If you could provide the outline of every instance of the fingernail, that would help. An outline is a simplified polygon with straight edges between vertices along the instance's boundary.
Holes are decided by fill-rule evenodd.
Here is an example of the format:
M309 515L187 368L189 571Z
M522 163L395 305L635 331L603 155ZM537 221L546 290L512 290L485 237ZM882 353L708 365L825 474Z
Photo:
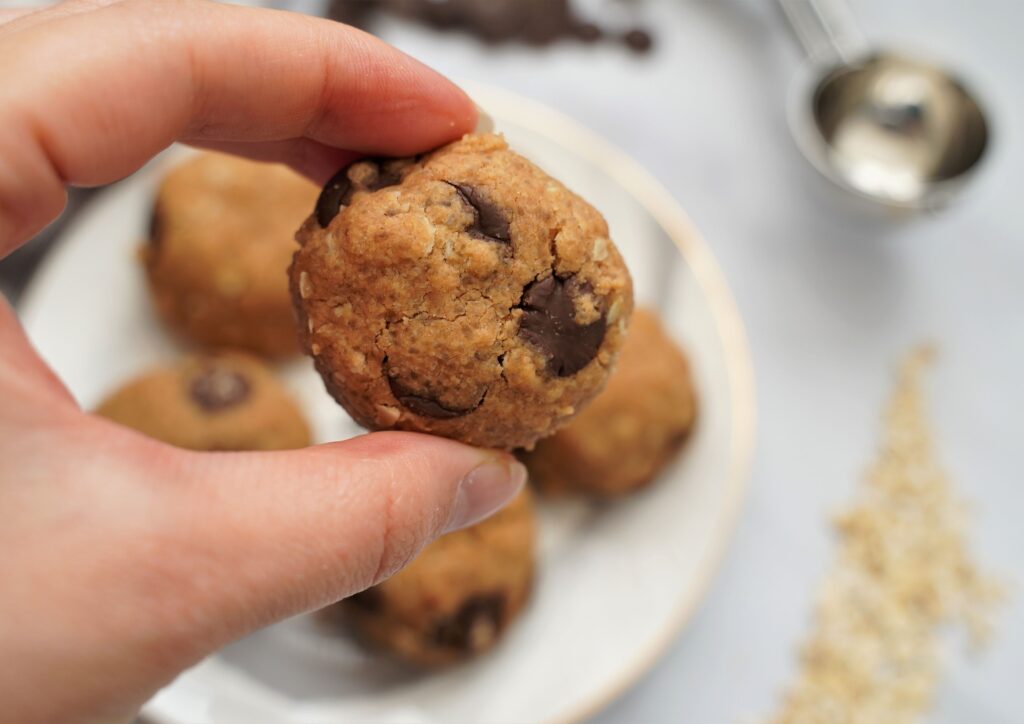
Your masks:
M511 456L496 454L468 473L461 481L445 532L451 531L466 527L480 521L494 513L515 497L525 483L527 475L525 467Z
M477 104L478 118L476 127L474 130L475 133L494 133L494 122L492 117Z

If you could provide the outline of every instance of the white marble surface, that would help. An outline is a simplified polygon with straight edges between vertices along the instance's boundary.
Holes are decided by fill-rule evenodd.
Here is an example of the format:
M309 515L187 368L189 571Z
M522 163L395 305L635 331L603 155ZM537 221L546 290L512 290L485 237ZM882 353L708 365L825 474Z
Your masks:
M1012 580L1019 575L1024 543L1024 491L1019 471L1024 393L1024 208L1020 180L1024 162L1024 45L1019 40L1024 4L1010 0L964 3L951 0L858 0L853 6L869 36L887 44L915 48L956 65L980 86L994 118L995 141L987 165L967 199L945 214L901 224L851 215L831 203L823 183L807 168L788 137L783 100L799 59L770 1L649 2L641 5L659 35L656 53L644 59L610 48L486 49L467 37L433 35L393 21L381 30L386 39L452 76L487 81L535 97L585 122L639 159L679 198L718 253L747 323L758 379L760 436L750 496L734 545L701 611L664 660L644 681L595 720L602 723L723 723L769 712L793 671L795 647L806 629L812 594L832 551L826 517L847 501L874 451L880 413L895 362L918 340L933 339L944 352L929 388L941 453L956 482L977 508L976 542L980 559ZM1024 717L1019 684L1024 665L1024 610L1020 592L1001 618L998 638L981 657L968 657L951 645L950 664L931 722L1014 722Z

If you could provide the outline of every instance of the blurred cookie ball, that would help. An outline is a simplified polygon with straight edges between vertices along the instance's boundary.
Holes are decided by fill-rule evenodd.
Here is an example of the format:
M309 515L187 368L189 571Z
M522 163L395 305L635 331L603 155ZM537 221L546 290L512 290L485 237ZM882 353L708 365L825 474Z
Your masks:
M223 353L189 358L173 366L152 370L127 383L106 399L96 410L97 414L155 439L182 448L201 451L271 450L301 448L310 445L310 430L299 408L268 367L255 358L239 353Z
M239 349L270 357L285 357L299 352L298 338L289 293L286 271L296 248L294 234L313 208L319 191L315 185L283 165L258 163L223 154L203 153L193 156L168 172L159 189L152 214L150 237L141 254L158 313L169 326L186 339L206 349Z
M648 309L637 309L634 314L618 363L604 391L570 423L554 435L538 442L534 450L522 455L535 485L546 493L580 493L603 497L620 496L641 488L653 479L681 448L692 430L697 416L697 402L687 358L666 332L655 313Z
M535 525L532 501L528 490L524 490L511 504L489 519L472 527L445 535L424 549L412 563L384 582L345 600L325 612L329 616L341 616L351 624L363 640L408 662L423 666L447 665L478 655L492 648L523 608L529 596L534 573Z

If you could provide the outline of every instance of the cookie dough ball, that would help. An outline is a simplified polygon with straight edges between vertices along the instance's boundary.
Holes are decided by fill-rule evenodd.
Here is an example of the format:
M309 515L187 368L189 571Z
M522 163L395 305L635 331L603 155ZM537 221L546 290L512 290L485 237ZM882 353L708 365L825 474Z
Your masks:
M525 490L503 510L480 524L443 536L423 550L411 564L386 581L338 604L334 611L343 614L354 626L362 638L412 663L429 666L450 664L483 652L493 647L527 601L534 572L535 522L529 490Z
M552 437L540 441L534 450L523 455L535 485L546 492L575 492L607 497L619 496L643 487L672 459L690 434L696 419L697 405L689 367L685 356L665 331L654 312L639 308L635 313L620 358L605 390L575 419Z
M222 353L189 358L172 367L154 370L131 381L104 401L96 411L99 415L177 447L202 451L270 450L300 448L310 444L309 428L300 410L270 369L255 358L238 353Z
M183 337L207 349L240 349L271 357L282 357L299 352L298 337L289 295L286 271L295 248L294 234L313 207L318 192L314 185L285 166L258 163L222 154L204 153L195 155L169 172L160 187L153 212L150 239L142 254L156 308L166 323Z
M499 135L468 136L420 159L358 161L341 172L323 189L315 213L297 234L301 246L291 267L291 285L305 348L312 355L330 393L366 428L422 431L494 448L528 447L569 420L603 386L622 341L632 308L631 279L599 212L507 146Z

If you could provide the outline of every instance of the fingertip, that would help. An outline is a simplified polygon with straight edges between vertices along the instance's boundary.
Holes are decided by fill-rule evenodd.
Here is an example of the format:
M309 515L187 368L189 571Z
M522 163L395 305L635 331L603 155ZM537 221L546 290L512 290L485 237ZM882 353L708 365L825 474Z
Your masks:
M443 532L449 532L470 526L494 514L514 499L526 483L527 473L525 466L508 453L494 452L489 458L468 473L461 481L446 525Z
M479 108L464 90L446 78L446 82L451 86L453 95L452 106L452 126L459 136L473 132L477 126L479 115Z

